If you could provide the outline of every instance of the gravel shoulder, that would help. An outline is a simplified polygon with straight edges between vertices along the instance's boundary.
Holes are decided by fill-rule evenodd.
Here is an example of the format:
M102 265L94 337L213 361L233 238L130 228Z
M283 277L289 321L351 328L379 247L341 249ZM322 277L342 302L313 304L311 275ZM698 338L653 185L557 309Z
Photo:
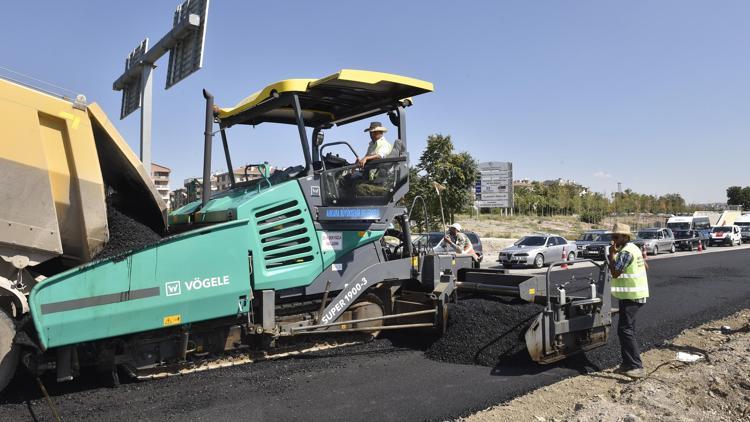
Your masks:
M528 421L627 421L632 422L644 420L679 421L727 421L750 420L750 308L725 318L683 331L675 338L645 353L643 357L648 376L642 380L634 381L613 373L611 369L570 378L532 392L505 403L471 415L462 420L473 422L505 420ZM691 363L683 362L677 359L678 352L701 356L701 360ZM731 327L729 334L722 334L721 326Z

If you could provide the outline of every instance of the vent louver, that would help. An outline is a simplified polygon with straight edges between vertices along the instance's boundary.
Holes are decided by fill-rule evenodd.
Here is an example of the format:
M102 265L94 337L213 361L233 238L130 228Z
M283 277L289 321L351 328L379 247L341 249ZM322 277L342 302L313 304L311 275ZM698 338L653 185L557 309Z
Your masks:
M266 269L273 269L311 261L313 260L313 249L309 229L305 226L301 207L296 199L279 205L258 211L255 215L258 233L262 248L262 255L264 263Z

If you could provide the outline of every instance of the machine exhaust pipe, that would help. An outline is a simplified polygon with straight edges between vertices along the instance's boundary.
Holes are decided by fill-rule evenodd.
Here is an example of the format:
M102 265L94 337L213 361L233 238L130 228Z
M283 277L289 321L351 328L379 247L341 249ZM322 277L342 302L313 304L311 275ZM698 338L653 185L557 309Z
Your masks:
M204 132L204 158L202 188L201 208L205 207L211 196L211 182L210 178L211 166L212 140L213 135L212 131L214 119L214 97L205 89L203 89L203 95L206 100L205 129ZM233 171L230 168L230 173Z

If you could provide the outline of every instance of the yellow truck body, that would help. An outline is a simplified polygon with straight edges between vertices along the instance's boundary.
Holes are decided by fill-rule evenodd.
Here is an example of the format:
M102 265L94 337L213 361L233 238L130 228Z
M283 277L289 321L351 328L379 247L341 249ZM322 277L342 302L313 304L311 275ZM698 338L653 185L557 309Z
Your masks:
M126 198L137 203L141 220L157 231L163 231L166 224L166 207L141 163L97 104L86 105L54 96L4 79L0 79L0 202L0 256L10 263L13 257L26 257L31 266L55 257L62 257L72 264L88 262L108 241L106 189L110 187Z

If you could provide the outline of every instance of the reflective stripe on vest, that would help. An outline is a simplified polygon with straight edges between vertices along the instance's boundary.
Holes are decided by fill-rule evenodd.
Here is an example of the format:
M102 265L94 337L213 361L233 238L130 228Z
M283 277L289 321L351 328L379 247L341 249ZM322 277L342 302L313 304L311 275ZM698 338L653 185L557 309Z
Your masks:
M611 291L613 296L618 299L629 299L631 300L649 297L648 283L644 260L640 249L632 243L627 243L621 252L627 251L633 258L630 264L625 268L620 276L612 280Z

